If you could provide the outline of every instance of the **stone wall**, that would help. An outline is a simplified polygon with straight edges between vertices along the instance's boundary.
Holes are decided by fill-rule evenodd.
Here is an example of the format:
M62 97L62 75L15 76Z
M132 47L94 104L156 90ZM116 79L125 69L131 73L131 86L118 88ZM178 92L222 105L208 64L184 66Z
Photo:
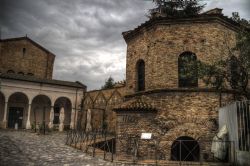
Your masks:
M2 73L6 73L10 70L14 71L14 73L18 73L26 75L33 74L35 77L43 79L52 79L53 69L53 67L55 55L46 50L36 43L31 40L31 39L25 37L23 38L9 39L1 40L0 43L1 44L0 51L0 72Z
M187 136L199 141L199 145L202 153L208 155L208 158L212 158L211 149L211 142L218 129L218 109L221 105L225 105L233 101L233 96L229 93L225 93L220 96L217 92L184 92L178 91L176 92L160 92L136 96L136 98L141 100L145 103L152 105L157 111L155 113L139 111L126 112L117 110L117 135L121 138L125 137L124 134L127 135L140 137L141 133L152 133L154 138L159 139L159 151L163 159L170 160L171 152L171 146L176 139L182 136ZM140 147L138 153L138 157L146 155L147 146L152 146L153 142L140 141ZM126 154L127 150L126 140L123 144L117 143L117 149L119 154ZM134 98L133 96L129 100Z
M127 94L132 94L137 91L137 86L136 63L141 59L145 61L145 90L168 88L178 88L178 58L181 53L188 51L195 53L199 60L210 63L222 58L229 57L228 49L235 45L235 31L221 23L220 21L208 21L205 19L201 19L198 21L192 19L178 22L171 21L167 22L161 21L155 24L149 25L142 26L134 30L133 35L124 35L127 43L127 53L126 72ZM199 87L203 87L205 86L200 79L199 82ZM131 36L133 37L126 37Z

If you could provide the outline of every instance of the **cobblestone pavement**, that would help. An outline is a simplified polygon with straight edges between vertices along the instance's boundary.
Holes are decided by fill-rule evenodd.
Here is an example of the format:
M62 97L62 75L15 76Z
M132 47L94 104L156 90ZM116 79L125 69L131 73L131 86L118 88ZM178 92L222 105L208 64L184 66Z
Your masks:
M40 135L26 131L2 130L0 130L0 166L30 166L34 165L43 166L47 165L58 166L110 166L115 164L105 161L101 159L91 157L81 151L65 145L66 134L64 133L55 132L51 134L45 135Z

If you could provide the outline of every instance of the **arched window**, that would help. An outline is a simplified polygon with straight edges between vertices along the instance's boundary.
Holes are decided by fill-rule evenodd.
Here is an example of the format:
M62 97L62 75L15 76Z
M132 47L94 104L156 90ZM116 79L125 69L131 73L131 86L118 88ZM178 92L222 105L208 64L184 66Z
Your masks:
M179 83L179 87L197 87L198 85L198 77L197 68L196 59L197 59L195 54L191 52L185 52L181 54L178 59L178 69Z
M231 74L230 80L230 84L233 90L234 89L241 88L245 89L247 86L248 82L248 78L246 70L241 66L239 61L236 56L231 56L230 61L230 76Z
M24 75L24 73L22 72L18 72L19 75Z
M7 73L9 74L11 74L16 73L12 70L8 70Z
M140 91L144 91L145 89L145 62L143 60L139 60L137 63L137 90Z
M231 77L230 84L231 82L231 87L234 89L236 89L238 84L238 80L240 79L238 76L239 71L238 73L239 68L238 61L236 57L234 56L233 55L230 59L230 67Z

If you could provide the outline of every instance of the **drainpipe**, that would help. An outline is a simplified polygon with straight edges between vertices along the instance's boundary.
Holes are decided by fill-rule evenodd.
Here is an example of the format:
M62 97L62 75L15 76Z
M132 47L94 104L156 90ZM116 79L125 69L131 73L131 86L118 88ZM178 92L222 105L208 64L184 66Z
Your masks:
M78 91L78 87L76 90L76 96L75 105L75 109L74 122L74 129L76 129L76 120L77 106L77 101Z

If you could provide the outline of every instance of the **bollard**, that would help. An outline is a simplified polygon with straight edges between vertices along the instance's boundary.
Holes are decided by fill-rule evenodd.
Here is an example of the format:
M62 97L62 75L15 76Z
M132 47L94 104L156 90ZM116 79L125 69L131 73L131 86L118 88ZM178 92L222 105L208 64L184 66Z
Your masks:
M18 123L15 123L15 130L18 130Z

